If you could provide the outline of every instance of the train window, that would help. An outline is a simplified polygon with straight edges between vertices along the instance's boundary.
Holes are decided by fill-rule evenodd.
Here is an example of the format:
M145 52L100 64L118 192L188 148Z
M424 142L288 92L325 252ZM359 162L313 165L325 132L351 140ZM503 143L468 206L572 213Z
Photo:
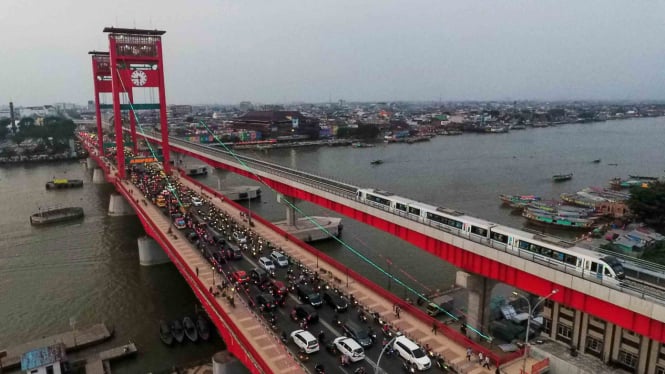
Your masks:
M471 232L477 235L484 236L482 237L487 237L488 230L480 227L475 226L471 226Z
M518 247L521 249L525 250L529 250L531 244L525 241L519 240L518 243Z
M442 216L437 215L429 212L426 213L426 218L455 228L462 229L463 225L462 222L458 221Z
M598 268L598 264L595 262L591 262L590 271L593 272L597 272Z
M390 200L385 199L374 195L366 194L367 200L378 203L380 204L389 206L390 204Z
M407 211L407 206L404 204L398 202L395 204L395 208L402 211Z
M568 264L573 265L575 266L577 263L577 258L574 256L567 254L566 253L565 258L563 261Z
M415 215L420 215L420 209L411 207L408 207L408 212Z
M612 275L610 271L610 268L608 267L604 267L604 275L610 277L612 277Z
M499 233L493 232L491 232L491 237L492 239L503 243L507 243L508 241L508 236Z

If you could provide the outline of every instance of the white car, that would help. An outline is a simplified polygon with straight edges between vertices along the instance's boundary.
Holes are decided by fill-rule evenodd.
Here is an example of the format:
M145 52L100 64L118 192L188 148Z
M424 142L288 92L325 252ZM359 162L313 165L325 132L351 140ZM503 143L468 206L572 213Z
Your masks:
M247 240L246 236L242 233L238 231L234 231L232 235L233 239L239 244L244 244L248 241Z
M319 351L319 344L317 339L309 332L305 330L299 329L301 330L296 330L291 333L291 336L295 344L306 353L309 354Z
M402 335L394 339L393 349L406 361L416 366L419 371L423 371L429 369L431 366L431 361L430 359L424 350L412 341Z
M275 251L273 251L270 255L270 257L277 266L282 267L288 267L289 263L287 257L283 254L279 252Z
M203 201L197 197L191 197L190 201L193 206L201 206L203 203Z
M342 336L337 338L332 341L339 352L348 357L351 362L355 362L363 360L365 358L365 354L363 348L354 339L347 337Z
M272 260L266 257L260 257L258 261L259 262L259 266L268 272L276 270L275 269L275 265Z

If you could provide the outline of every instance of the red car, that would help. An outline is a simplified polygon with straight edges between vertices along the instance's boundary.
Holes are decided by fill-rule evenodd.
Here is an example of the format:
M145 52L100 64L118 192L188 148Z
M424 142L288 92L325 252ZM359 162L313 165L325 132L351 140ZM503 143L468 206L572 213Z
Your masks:
M231 273L231 282L235 283L239 285L246 283L249 281L249 277L245 271L241 270Z

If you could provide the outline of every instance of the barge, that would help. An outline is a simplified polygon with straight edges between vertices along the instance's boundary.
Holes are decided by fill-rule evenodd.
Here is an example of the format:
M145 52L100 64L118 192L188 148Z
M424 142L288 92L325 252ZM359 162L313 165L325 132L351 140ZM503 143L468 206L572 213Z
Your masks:
M30 217L30 223L33 225L41 225L54 223L77 219L84 217L84 212L82 207L65 207L63 208L53 208L45 209L33 214Z
M47 190L53 189L74 188L78 188L83 186L83 181L76 179L54 179L47 182L45 186Z

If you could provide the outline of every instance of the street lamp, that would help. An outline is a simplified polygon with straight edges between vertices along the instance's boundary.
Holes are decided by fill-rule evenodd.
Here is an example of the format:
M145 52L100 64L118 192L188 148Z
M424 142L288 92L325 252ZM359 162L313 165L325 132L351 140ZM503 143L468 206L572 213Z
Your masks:
M252 221L251 223L251 188L247 188L248 209L248 223L251 228Z
M392 345L396 339L396 338L400 336L400 334L396 334L382 349L377 360L375 369L374 374L378 374L380 366L380 362L384 352L385 352L386 348Z
M553 289L548 295L539 298L538 302L532 307L529 299L526 297L514 291L511 293L515 296L526 300L529 308L529 315L527 320L527 324L523 360L522 372L525 373L526 362L527 358L528 350L529 332L530 328L530 321L532 317L533 313L540 304L558 292L558 289Z

